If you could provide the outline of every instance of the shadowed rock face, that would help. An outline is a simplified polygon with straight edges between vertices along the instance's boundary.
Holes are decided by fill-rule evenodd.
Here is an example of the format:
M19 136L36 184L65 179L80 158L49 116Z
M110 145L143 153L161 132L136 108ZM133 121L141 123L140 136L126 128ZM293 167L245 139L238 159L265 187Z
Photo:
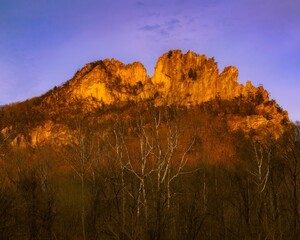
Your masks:
M288 121L287 112L278 107L276 101L269 101L268 93L262 86L254 87L249 80L246 85L238 84L238 70L231 66L225 68L220 74L217 65L213 58L208 58L204 55L199 55L190 51L184 54L179 50L173 50L164 54L158 59L153 76L149 77L143 65L138 62L126 65L114 59L105 60L89 63L75 74L73 78L61 86L57 87L40 97L37 102L31 108L43 113L44 119L35 126L27 126L31 129L28 134L29 144L36 145L49 141L63 141L68 133L68 129L63 121L56 121L63 115L72 115L70 110L75 108L78 101L84 106L84 111L88 113L105 106L117 106L121 103L132 102L143 102L151 99L156 106L176 104L181 106L192 107L207 102L216 100L229 101L236 101L238 105L240 101L253 102L254 108L253 113L247 115L238 113L234 114L228 114L224 112L228 126L233 131L241 129L247 133L254 130L273 134L278 137L283 133L284 127L282 123ZM7 124L1 131L5 135L14 127ZM24 136L18 134L20 144L26 145ZM17 138L12 143L18 145Z

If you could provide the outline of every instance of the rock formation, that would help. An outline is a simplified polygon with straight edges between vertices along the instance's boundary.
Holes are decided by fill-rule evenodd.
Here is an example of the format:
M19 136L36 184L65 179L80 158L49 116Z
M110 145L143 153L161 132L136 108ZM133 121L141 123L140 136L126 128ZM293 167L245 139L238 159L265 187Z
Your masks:
M55 138L62 139L61 132L67 132L63 124L51 120L52 116L59 114L62 115L75 106L78 101L83 102L85 112L91 112L104 106L110 106L128 102L138 102L152 100L156 106L176 104L181 106L192 107L217 99L231 101L237 99L247 99L247 101L255 101L255 110L251 114L246 116L239 114L228 114L226 118L231 129L236 130L242 128L244 132L263 129L275 129L274 134L278 136L283 132L283 126L288 120L287 112L278 107L275 101L269 101L268 93L262 86L254 87L249 80L245 86L238 83L238 70L231 66L225 68L220 74L217 65L213 58L208 58L204 55L199 55L190 51L184 54L179 50L173 50L161 55L156 65L153 77L149 77L143 65L138 62L126 65L114 59L97 61L88 64L76 73L73 78L61 86L55 88L38 98L38 102L33 108L40 112L48 111L43 122L32 128L28 135L30 144L34 145ZM6 135L6 129L13 126L4 126L2 133ZM19 139L24 143L24 137L18 135ZM12 142L17 144L16 139Z
M151 82L156 85L161 97L166 100L169 104L175 103L187 105L193 105L202 103L220 97L221 99L228 100L241 95L255 94L259 89L253 87L250 81L248 81L245 87L237 82L238 76L238 71L234 66L226 67L221 74L220 74L216 63L213 58L208 58L204 55L198 55L190 51L185 54L178 50L166 52L162 57L160 57L155 68L155 72ZM263 90L262 92L264 98L268 98L267 92Z
M238 75L238 71L234 66L226 67L221 74L213 58L208 58L204 55L199 55L189 51L185 55L179 50L172 50L160 57L156 65L154 74L152 78L147 75L146 70L142 64L137 62L126 65L114 59L99 61L87 64L84 68L77 72L73 78L51 94L45 101L50 104L61 99L71 101L75 99L92 99L94 103L114 104L118 102L135 101L139 101L149 99L155 97L157 105L164 104L196 105L213 99L217 97L228 100L241 95L246 96L250 94L255 94L260 90L266 100L268 98L268 94L265 90L253 87L249 80L245 86L237 82Z

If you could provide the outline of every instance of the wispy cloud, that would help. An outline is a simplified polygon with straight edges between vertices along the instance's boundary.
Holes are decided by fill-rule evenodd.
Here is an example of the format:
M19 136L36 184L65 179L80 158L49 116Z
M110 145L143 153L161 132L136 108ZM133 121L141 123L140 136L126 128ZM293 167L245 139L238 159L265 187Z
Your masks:
M168 36L169 34L169 32L163 29L162 28L159 32L160 35L163 36Z
M180 20L178 19L171 19L171 20L166 22L165 27L169 30L173 30L177 28L178 27L180 27Z
M145 3L141 1L137 1L139 2L136 2L136 6L139 7L144 7L145 5Z
M144 26L140 28L140 30L147 31L155 31L160 29L162 27L158 24L150 25L146 24L148 25L144 25Z
M157 33L161 35L168 35L170 31L172 31L176 30L181 27L179 19L171 19L160 25L161 24L147 24L139 28L139 30L153 32Z

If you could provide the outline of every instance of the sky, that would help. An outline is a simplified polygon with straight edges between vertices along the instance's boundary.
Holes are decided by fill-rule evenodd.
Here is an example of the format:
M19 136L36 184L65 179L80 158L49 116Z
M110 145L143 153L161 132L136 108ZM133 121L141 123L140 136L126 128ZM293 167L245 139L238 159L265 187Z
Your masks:
M270 98L275 99L281 107L288 111L291 121L300 120L300 0L294 0L105 0L0 0L0 105L23 100L40 95L70 79L77 71L89 62L109 58L113 58L128 64L137 61L143 62L149 76L153 74L157 59L164 53L172 49L180 49L184 52L191 50L199 54L204 54L208 57L215 57L221 72L225 66L236 66L239 70L239 83L245 83L248 79L256 86L262 84L270 94Z

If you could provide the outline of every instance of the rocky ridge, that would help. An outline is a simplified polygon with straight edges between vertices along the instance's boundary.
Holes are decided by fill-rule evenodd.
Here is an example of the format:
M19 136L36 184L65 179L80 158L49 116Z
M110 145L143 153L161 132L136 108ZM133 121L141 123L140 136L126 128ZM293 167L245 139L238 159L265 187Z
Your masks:
M284 125L288 120L287 112L282 110L275 101L270 101L267 91L261 86L255 88L249 80L245 85L238 83L238 70L231 66L225 68L220 74L217 65L213 58L208 58L204 55L199 55L190 51L184 54L179 50L173 50L161 55L156 65L153 77L149 77L144 66L138 62L126 65L114 59L108 59L89 63L75 74L73 78L61 86L56 87L39 98L39 102L35 108L46 109L47 113L46 119L37 126L31 129L27 143L24 136L20 134L11 142L15 145L34 145L63 138L67 131L66 127L62 124L51 120L51 116L62 112L74 107L78 101L83 102L85 112L91 112L104 106L113 105L129 102L153 101L156 106L167 105L175 105L191 107L217 99L231 101L243 99L250 101L256 101L255 113L245 116L238 114L226 114L228 125L233 131L241 129L245 132L264 129L265 132L273 132L275 136L280 136L284 130ZM2 130L3 135L7 135L12 126L6 126Z
M232 99L241 95L246 96L260 92L266 100L269 94L262 88L255 88L248 80L245 86L238 83L238 70L234 67L230 66L225 68L220 74L217 65L213 58L208 58L204 55L199 55L190 51L184 54L179 50L174 50L166 53L159 58L155 68L153 78L148 76L146 70L142 64L138 62L126 65L114 59L108 59L87 64L85 67L78 71L72 79L59 88L52 91L50 96L45 99L46 103L50 104L61 99L72 101L75 99L91 99L99 104L115 104L120 102L133 101L138 101L155 98L157 105L168 104L177 104L186 106L199 104L213 99L219 97L222 99Z

